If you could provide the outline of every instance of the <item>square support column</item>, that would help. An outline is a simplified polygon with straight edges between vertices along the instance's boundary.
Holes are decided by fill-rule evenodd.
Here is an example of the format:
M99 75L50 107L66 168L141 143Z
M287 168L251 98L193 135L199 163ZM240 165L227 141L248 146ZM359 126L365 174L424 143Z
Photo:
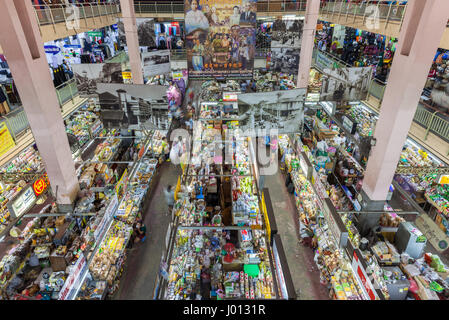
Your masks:
M9 65L33 134L48 175L53 193L57 196L57 203L61 205L71 205L76 198L79 186L74 163L63 121L59 104L47 61L34 10L30 1L16 0L0 1L0 30L0 43L8 60Z
M120 0L121 9L128 51L133 82L135 84L144 84L143 79L142 65L138 38L137 29L136 19L133 0Z
M298 74L297 81L297 88L308 88L310 70L312 61L313 52L315 35L319 12L320 4L320 0L308 0L307 3L302 37L301 41L300 58Z
M397 167L401 152L414 117L427 76L447 23L449 15L449 0L409 0L391 69L374 134L377 143L373 148L369 157L362 188L366 195L373 201L385 201Z

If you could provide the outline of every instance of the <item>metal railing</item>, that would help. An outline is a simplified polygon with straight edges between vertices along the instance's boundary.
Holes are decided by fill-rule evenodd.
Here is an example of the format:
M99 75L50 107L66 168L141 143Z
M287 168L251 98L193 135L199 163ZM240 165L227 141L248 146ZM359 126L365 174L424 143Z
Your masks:
M7 126L10 133L15 141L16 141L18 135L23 131L29 127L28 118L27 120L26 114L22 107L16 110L18 111L14 111L0 118L0 122L6 122L6 126Z
M161 2L153 1L138 1L140 2L135 2L134 6L136 14L145 14L149 13L158 14L163 13L176 14L180 14L184 13L184 2L182 1ZM306 7L307 0L299 0L295 1L289 0L277 0L273 1L269 0L261 0L257 2L257 13L266 12L290 12L292 13L300 11L305 11Z
M120 11L120 5L116 4L100 4L93 2L87 2L83 4L73 4L69 5L61 4L51 4L33 5L39 25L44 25L60 23L70 23L75 21L75 19L84 20L91 18L97 19L101 22L103 18L102 16L118 14Z
M29 124L26 113L21 105L19 108L4 116L0 117L0 122L6 122L7 127L16 142L17 136L21 134L25 129L29 128ZM59 103L61 107L67 102L74 99L78 94L78 90L74 77L68 81L62 84L56 88L56 93Z
M338 0L332 1L322 0L321 5L320 14L324 14L331 15L331 20L336 17L339 18L344 17L346 21L351 21L355 22L357 17L363 19L362 23L368 27L368 29L377 28L376 22L387 24L390 22L398 22L401 26L407 6L407 4L401 4L405 1L396 1L395 5L393 1L377 1L369 0L357 1Z
M433 112L426 109L424 105L420 104L417 109L413 120L422 126L426 129L424 140L426 140L428 136L429 132L431 132L437 135L441 138L447 142L449 142L449 121L437 115L441 111L435 111Z
M57 87L56 88L56 92L60 106L61 106L71 99L72 101L74 97L78 95L78 90L75 79L74 77L62 84Z
M381 101L383 98L386 86L387 85L383 82L375 78L371 81L368 91L369 95L374 97Z

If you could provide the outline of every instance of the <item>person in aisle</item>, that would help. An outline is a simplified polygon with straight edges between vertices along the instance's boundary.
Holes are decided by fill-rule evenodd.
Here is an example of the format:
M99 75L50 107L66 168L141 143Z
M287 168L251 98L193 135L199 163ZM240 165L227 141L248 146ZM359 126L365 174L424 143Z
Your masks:
M135 230L134 230L136 234L135 242L144 242L146 238L146 227L142 220L140 219L139 219L136 224Z
M179 137L178 141L175 140L172 145L172 147L170 151L170 161L175 165L179 164L180 162L180 158L182 154L182 137Z
M174 191L172 186L170 185L169 184L165 190L164 188L164 194L167 204L168 208L167 215L168 215L172 212L174 203Z
M164 153L164 161L170 161L169 157L170 155L170 150L169 145L165 136L162 139L162 149Z

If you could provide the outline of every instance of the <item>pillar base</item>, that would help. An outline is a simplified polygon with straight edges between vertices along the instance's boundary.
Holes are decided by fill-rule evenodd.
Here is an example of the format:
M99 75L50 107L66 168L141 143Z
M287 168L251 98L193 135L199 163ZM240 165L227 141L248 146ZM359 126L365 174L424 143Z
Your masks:
M74 208L74 204L73 203L71 204L57 204L58 212L63 213L68 213L73 212Z
M362 211L384 211L384 206L386 201L379 201L371 200L364 190L363 189L359 192L362 197L362 201L359 200L360 203L362 208Z

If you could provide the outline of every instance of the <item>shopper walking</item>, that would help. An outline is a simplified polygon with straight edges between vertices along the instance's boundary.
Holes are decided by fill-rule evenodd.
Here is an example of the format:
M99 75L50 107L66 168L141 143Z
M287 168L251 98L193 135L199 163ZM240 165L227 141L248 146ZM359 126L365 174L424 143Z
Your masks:
M168 215L172 212L174 203L174 190L172 186L170 185L168 185L168 186L164 191L165 198L167 203L168 209L167 215Z

